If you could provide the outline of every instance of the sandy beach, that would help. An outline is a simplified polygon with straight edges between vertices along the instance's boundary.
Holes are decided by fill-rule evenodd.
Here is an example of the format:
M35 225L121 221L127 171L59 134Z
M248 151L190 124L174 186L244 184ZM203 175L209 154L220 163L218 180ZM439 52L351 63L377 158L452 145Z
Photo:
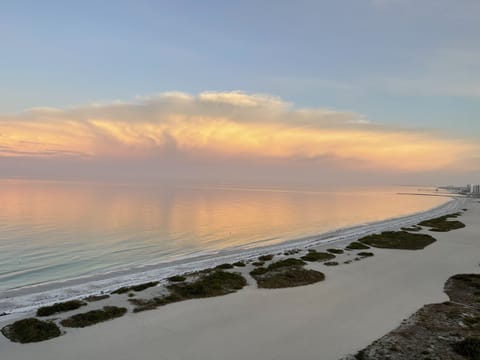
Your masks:
M328 267L320 263L309 263L307 267L325 272L326 280L314 285L277 290L257 289L249 277L250 285L237 293L221 297L184 301L137 314L129 313L122 318L82 329L71 329L64 335L42 343L28 344L12 343L0 336L0 358L7 360L114 359L119 360L136 358L148 360L153 359L187 360L254 359L274 360L293 359L337 359L361 349L394 328L424 304L443 301L448 298L443 291L444 282L455 273L479 273L480 251L480 203L472 200L466 204L467 211L460 218L467 228L444 233L431 233L438 241L420 251L373 249L374 257L346 265Z

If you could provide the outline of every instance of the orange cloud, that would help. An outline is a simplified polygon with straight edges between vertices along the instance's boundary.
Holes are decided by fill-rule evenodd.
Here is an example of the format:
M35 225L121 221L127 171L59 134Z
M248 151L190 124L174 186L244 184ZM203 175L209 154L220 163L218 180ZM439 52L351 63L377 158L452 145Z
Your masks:
M221 93L207 92L196 96L180 93L170 93L138 99L134 102L93 105L69 109L37 108L12 116L0 116L0 157L28 156L41 158L54 156L86 158L92 160L110 158L145 158L166 157L173 152L187 154L191 157L258 159L291 161L329 157L340 164L345 163L351 166L401 171L427 171L448 168L458 168L463 159L471 157L478 152L478 145L431 132L382 126L372 124L359 114L319 109L297 109L275 97L234 92Z

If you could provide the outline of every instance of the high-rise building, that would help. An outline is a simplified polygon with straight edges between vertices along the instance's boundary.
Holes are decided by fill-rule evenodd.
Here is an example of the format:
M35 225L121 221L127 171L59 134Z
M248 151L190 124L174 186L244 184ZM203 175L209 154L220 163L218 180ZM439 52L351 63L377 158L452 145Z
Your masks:
M480 194L480 185L478 184L474 185L472 185L471 193L478 194Z

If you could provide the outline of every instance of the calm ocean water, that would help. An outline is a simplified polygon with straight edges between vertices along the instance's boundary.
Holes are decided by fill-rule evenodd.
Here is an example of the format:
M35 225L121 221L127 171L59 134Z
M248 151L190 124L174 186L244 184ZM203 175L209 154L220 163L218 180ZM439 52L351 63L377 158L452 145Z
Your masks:
M170 183L133 185L114 183L93 183L10 180L0 180L0 290L4 290L57 280L157 263L224 249L276 243L345 227L404 215L432 208L445 202L447 198L437 197L396 195L399 192L414 192L419 189L406 187L321 189L284 186L221 185Z

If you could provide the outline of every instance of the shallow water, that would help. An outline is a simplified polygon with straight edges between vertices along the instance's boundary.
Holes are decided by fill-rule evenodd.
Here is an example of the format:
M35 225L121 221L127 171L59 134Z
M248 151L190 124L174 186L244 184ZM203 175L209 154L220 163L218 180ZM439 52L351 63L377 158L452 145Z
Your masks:
M324 232L335 229L404 215L432 208L449 200L441 197L397 195L398 192L417 192L417 188L396 187L372 188L322 188L290 186L221 185L177 183L138 184L34 181L26 180L0 180L0 290L4 290L58 280L151 264L233 248L240 248L271 244Z

